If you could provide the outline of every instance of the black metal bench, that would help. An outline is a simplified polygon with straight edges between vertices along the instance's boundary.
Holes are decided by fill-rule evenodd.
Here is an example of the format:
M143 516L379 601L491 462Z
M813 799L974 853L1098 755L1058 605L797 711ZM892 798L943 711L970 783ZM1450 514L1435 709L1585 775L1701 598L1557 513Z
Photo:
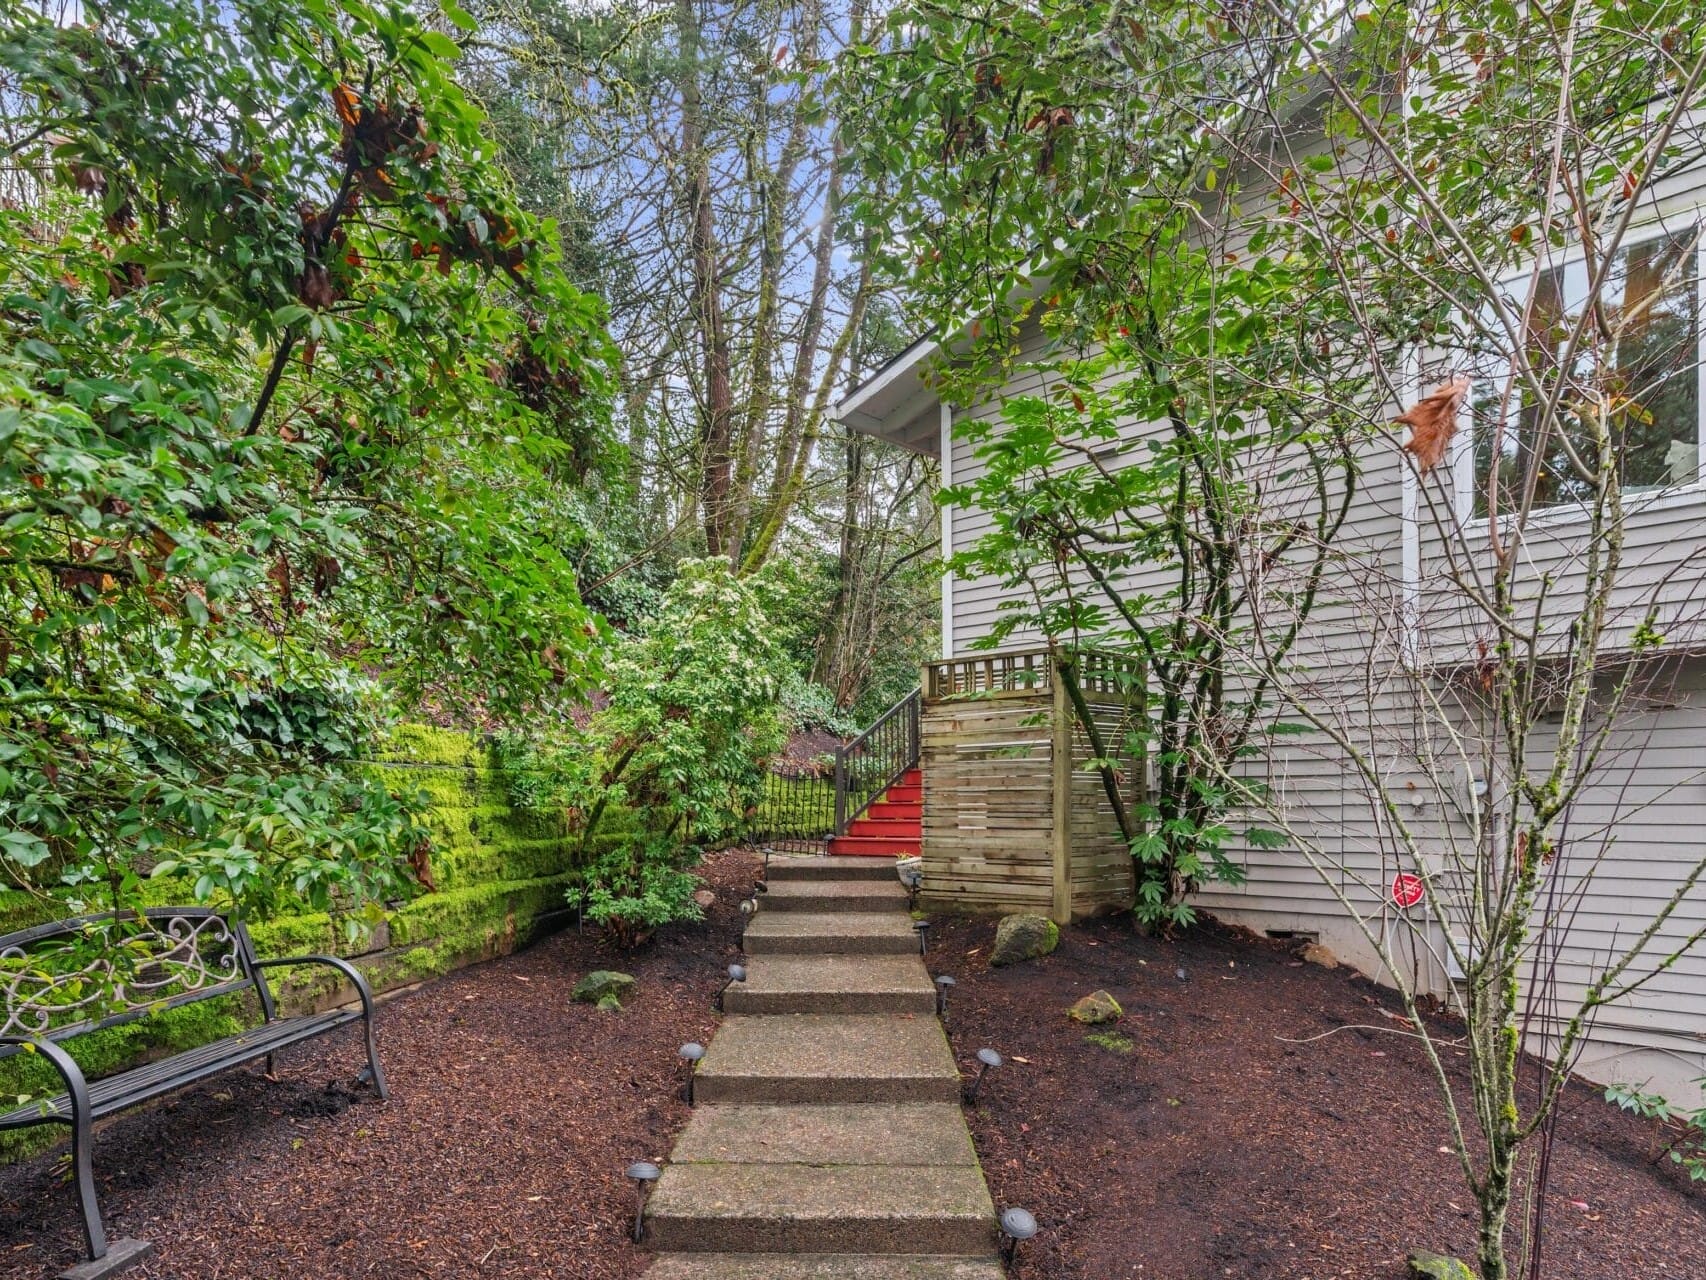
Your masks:
M362 1074L382 1100L389 1095L374 1035L372 995L362 975L348 962L325 954L260 960L242 923L217 910L195 907L98 914L48 923L0 937L0 1058L35 1052L53 1066L64 1082L65 1092L0 1114L0 1132L48 1123L63 1123L71 1128L73 1168L89 1260L63 1274L81 1280L109 1275L144 1256L152 1246L137 1240L106 1241L91 1166L91 1122L260 1058L271 1059L279 1049L364 1021L368 1064ZM90 1083L61 1043L79 1035L133 1021L189 1003L243 993L254 990L263 1021L257 1028ZM279 1017L265 969L308 964L333 966L356 987L361 1006L298 1017Z

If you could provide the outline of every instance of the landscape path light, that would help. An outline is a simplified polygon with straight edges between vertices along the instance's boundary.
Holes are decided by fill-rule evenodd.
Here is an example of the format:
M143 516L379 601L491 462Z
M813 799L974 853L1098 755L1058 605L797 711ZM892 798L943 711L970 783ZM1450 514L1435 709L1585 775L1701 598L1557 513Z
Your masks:
M984 1047L975 1054L980 1064L980 1069L969 1090L968 1100L975 1105L985 1076L990 1069L1002 1067L1003 1063L1002 1056L992 1048Z
M945 1017L947 1011L950 989L957 985L956 981L951 975L944 974L934 977L937 993L936 1009L938 1017Z
M696 1065L706 1054L705 1046L697 1042L689 1042L682 1045L678 1051L679 1056L686 1065L685 1099L690 1107L695 1103L694 1092Z
M928 934L932 923L927 920L915 921L913 927L919 938L920 954L925 955L928 949Z
M1011 1266L1014 1262L1019 1245L1035 1236L1038 1231L1038 1225L1034 1216L1023 1207L1008 1207L1000 1216L1000 1228L1003 1236L1002 1249L1003 1260Z
M647 1161L638 1161L629 1165L625 1175L636 1183L636 1206L633 1230L633 1240L640 1243L643 1233L643 1214L650 1187L661 1175L661 1169L657 1164Z
M727 969L729 983L718 992L715 1003L716 1011L724 1012L724 998L729 985L736 983L744 983L747 979L747 972L744 966L737 963L731 963Z
M921 890L923 877L921 868L916 866L909 866L898 870L898 875L908 894L909 909L914 908Z

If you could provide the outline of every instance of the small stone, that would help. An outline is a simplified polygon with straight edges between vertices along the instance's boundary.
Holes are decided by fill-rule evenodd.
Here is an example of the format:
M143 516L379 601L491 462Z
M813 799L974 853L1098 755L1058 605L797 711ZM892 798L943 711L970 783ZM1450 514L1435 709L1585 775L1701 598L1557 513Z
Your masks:
M577 1002L600 1004L606 997L617 999L630 994L636 985L636 978L621 972L599 970L588 973L574 987L571 999Z
M1058 946L1059 928L1053 921L1043 916L1031 914L1016 914L1003 917L999 923L990 956L991 966L1001 967L1044 956L1050 953Z
M1106 990L1099 990L1081 998L1068 1009L1069 1016L1078 1022L1091 1025L1114 1022L1123 1016L1123 1010L1115 998Z
M619 999L614 994L607 994L598 999L596 1006L599 1010L609 1012L621 1012L623 1007Z
M701 889L693 893L693 899L702 909L709 909L716 903L716 893L709 889Z
M1298 954L1303 961L1331 970L1339 967L1339 961L1332 951L1321 944L1312 942L1304 946Z
M1415 1280L1476 1280L1474 1273L1465 1263L1455 1258L1418 1249L1407 1256L1408 1275Z
M1182 967L1176 969L1175 976L1177 980L1183 982L1188 981L1188 975L1186 970Z

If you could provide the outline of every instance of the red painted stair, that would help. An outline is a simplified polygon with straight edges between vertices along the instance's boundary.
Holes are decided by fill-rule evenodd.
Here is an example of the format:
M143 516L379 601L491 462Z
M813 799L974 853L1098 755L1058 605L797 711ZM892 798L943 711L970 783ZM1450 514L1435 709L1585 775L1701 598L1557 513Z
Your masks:
M898 781L872 803L863 814L851 823L846 834L830 838L828 852L832 855L886 857L917 856L921 850L922 826L922 779L920 770L914 768L904 773Z

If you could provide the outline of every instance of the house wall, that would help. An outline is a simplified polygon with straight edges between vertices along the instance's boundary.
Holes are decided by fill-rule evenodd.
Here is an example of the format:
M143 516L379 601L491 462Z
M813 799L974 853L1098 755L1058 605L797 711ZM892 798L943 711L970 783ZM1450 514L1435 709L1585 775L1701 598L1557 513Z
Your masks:
M1622 644L1654 603L1658 606L1656 622L1671 648L1706 646L1706 465L1695 485L1626 496L1624 564L1612 602L1610 628L1615 642ZM1449 580L1440 524L1455 524L1483 566L1489 559L1490 528L1473 511L1476 483L1467 429L1460 436L1449 471L1443 468L1421 486L1427 492L1417 504L1421 578L1420 607L1432 661L1459 661L1472 656L1485 629L1459 606L1463 595ZM1527 532L1518 586L1520 600L1531 603L1544 588L1550 617L1563 618L1576 607L1582 582L1584 514L1577 508L1562 507L1535 514ZM1706 167L1696 165L1660 180L1622 243L1636 244L1659 235L1678 236L1706 226ZM1430 375L1421 380L1429 391L1450 373L1479 371L1457 368L1442 353L1429 353L1422 366ZM1578 250L1551 251L1543 265L1560 266L1579 257ZM1706 274L1697 285L1702 318L1706 321ZM1702 323L1701 359L1706 362L1706 323ZM1696 120L1694 128L1706 129L1706 120Z
M1245 884L1207 886L1194 901L1222 919L1263 932L1312 934L1349 964L1389 982L1370 938L1399 937L1397 912L1388 895L1393 876L1410 865L1381 803L1383 793L1401 806L1434 874L1468 892L1458 858L1474 839L1473 763L1453 757L1452 716L1440 713L1438 683L1417 674L1425 662L1473 653L1477 629L1461 613L1423 493L1391 442L1372 442L1330 582L1296 651L1314 705L1333 707L1342 746L1316 734L1276 749L1259 764L1302 841L1290 849L1236 849L1248 875ZM1556 881L1579 890L1554 908L1570 912L1568 935L1553 967L1560 996L1568 1000L1617 946L1625 946L1706 850L1706 664L1680 660L1667 701L1633 720L1572 815L1566 863ZM1579 1069L1592 1080L1646 1082L1683 1099L1706 1070L1706 950L1697 949L1594 1021ZM1629 519L1630 584L1621 607L1657 591L1666 602L1660 623L1680 642L1695 643L1706 528L1706 492L1697 490L1651 499ZM997 578L956 579L950 597L952 654L971 654L992 632L1011 593ZM1565 522L1543 523L1529 551L1534 574L1566 608L1572 546ZM1043 374L1023 365L1046 354L1043 336L1033 328L1024 335L1018 373L997 395L954 416L999 423L1003 399L1045 391ZM1416 946L1399 945L1412 981L1423 990L1445 993L1451 978L1443 934L1431 928ZM1706 890L1696 889L1643 955L1656 963L1706 922ZM951 526L951 550L964 551L992 527L987 511L957 510ZM973 446L959 434L950 443L954 483L971 484L982 471ZM1672 220L1706 195L1698 174L1692 186L1660 193ZM1453 501L1466 490L1460 475L1437 473L1432 483ZM1418 366L1410 392L1420 396L1435 385ZM1467 439L1457 448L1458 467L1468 465ZM1034 642L1021 631L1006 644ZM1154 428L1132 423L1133 437Z

